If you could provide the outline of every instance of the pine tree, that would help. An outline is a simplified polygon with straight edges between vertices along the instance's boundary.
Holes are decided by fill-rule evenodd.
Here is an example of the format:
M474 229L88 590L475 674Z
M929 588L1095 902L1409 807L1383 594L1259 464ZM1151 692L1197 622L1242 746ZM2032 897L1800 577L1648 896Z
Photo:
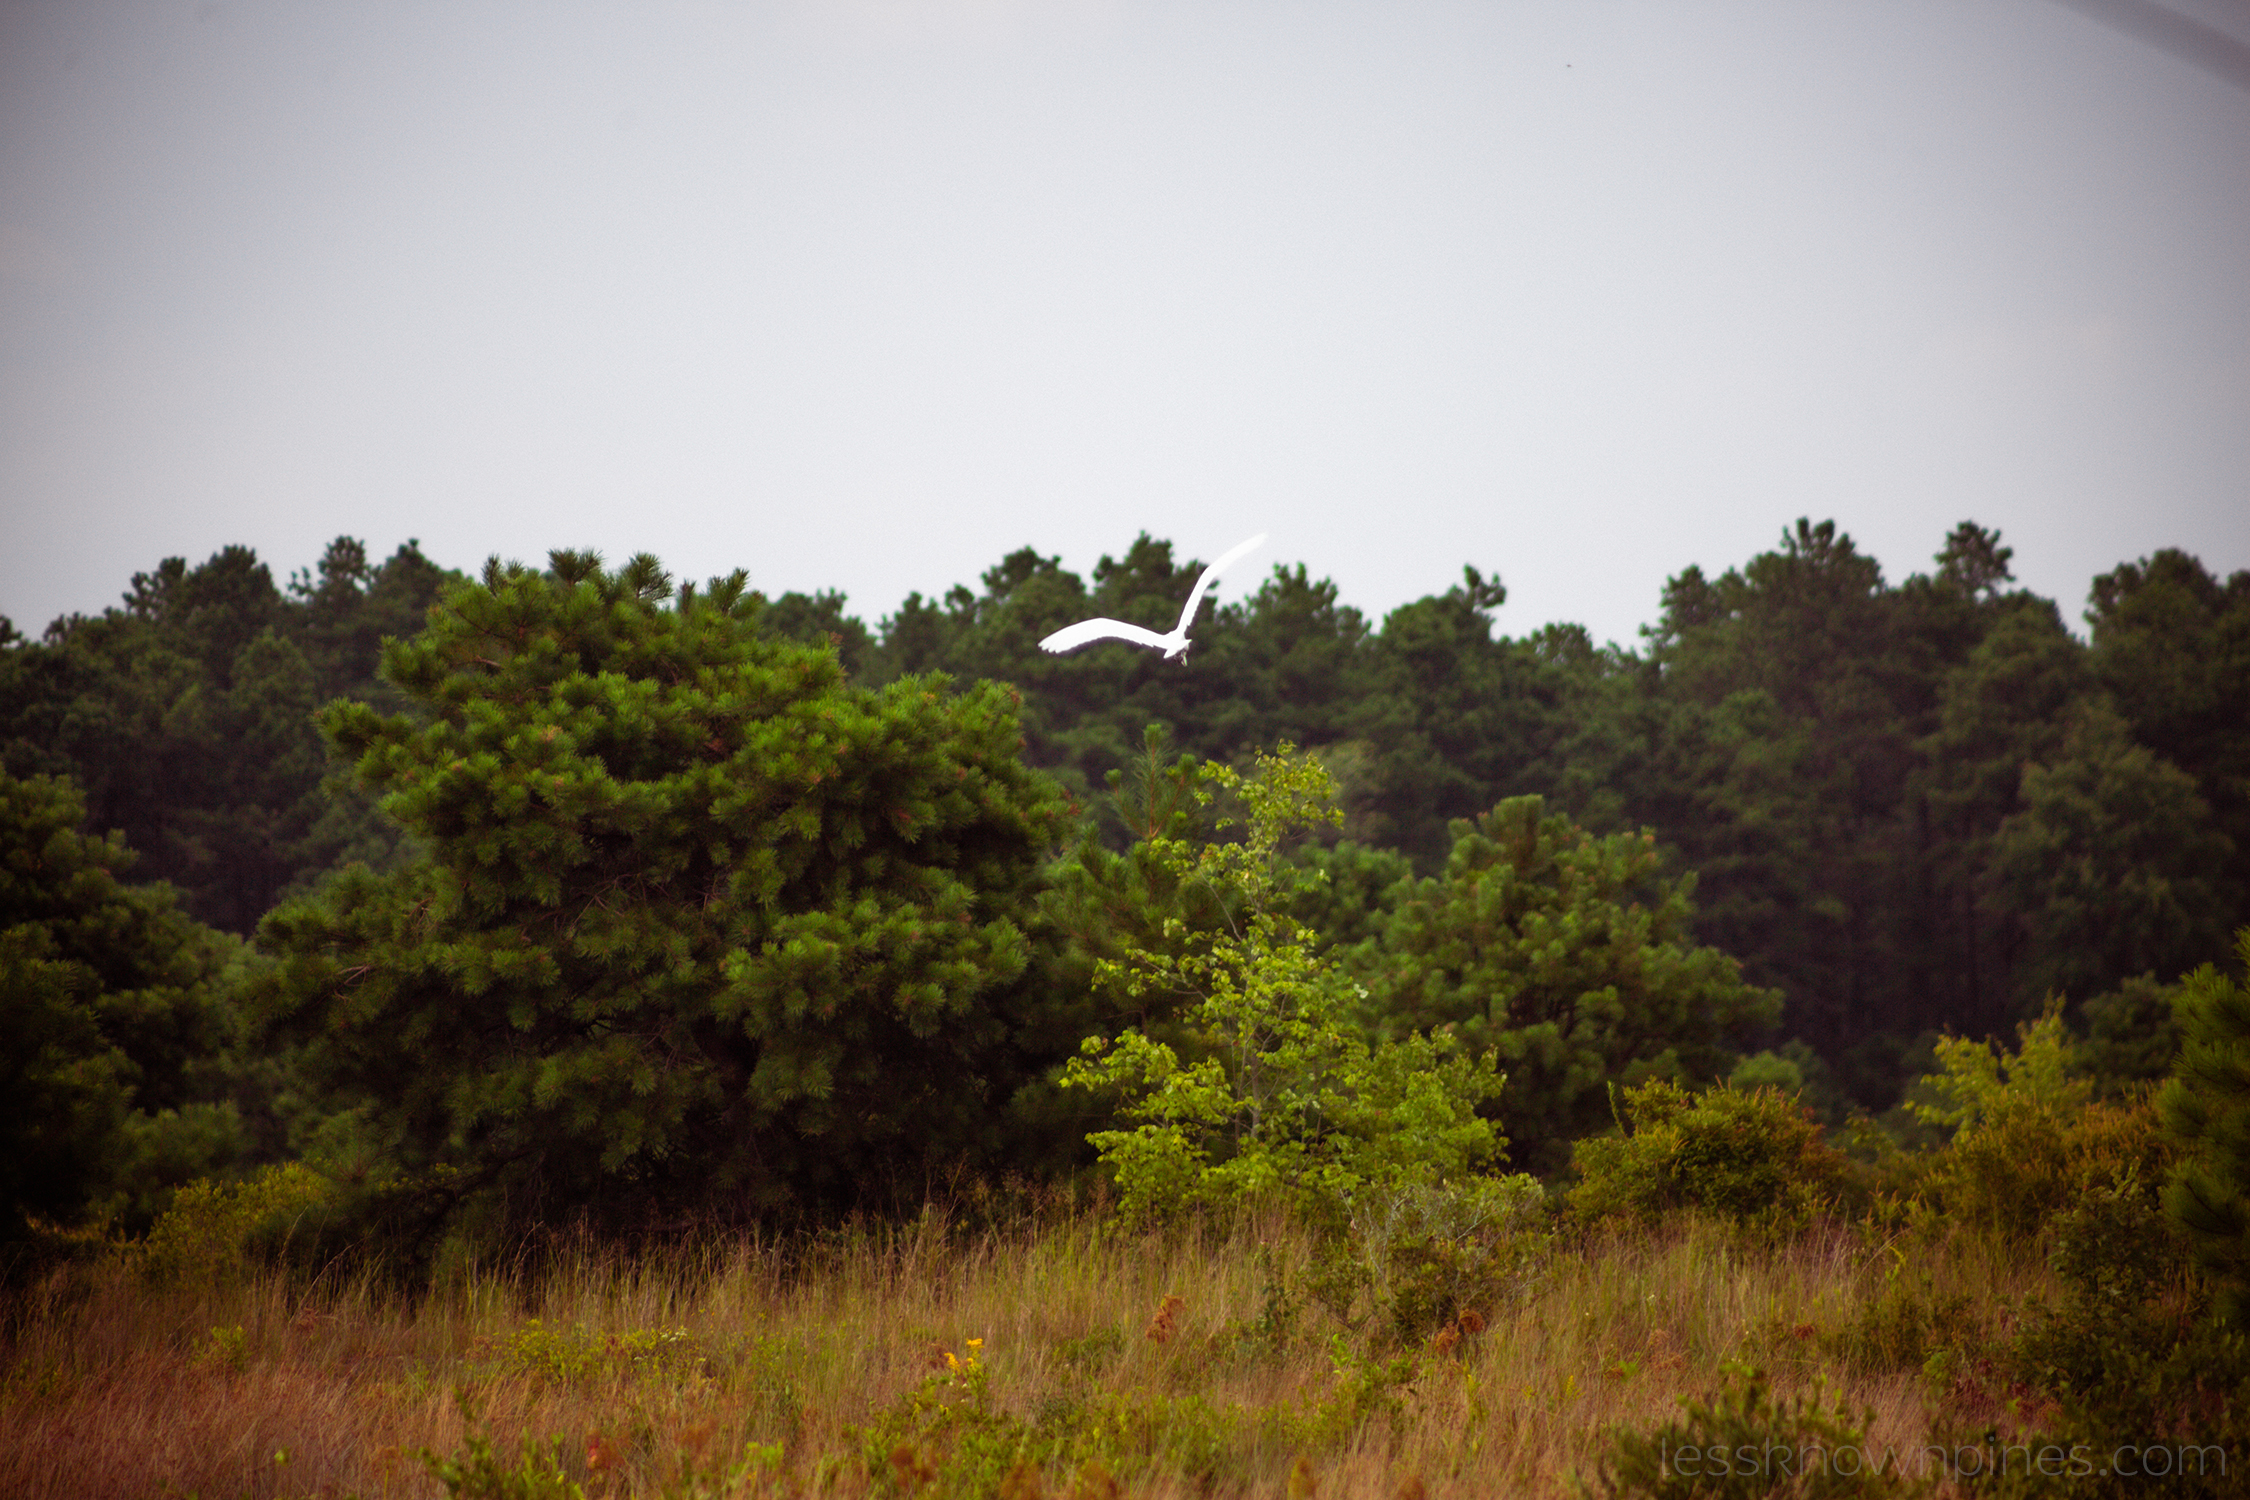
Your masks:
M117 877L135 862L121 839L82 834L84 799L67 781L40 776L19 779L0 771L0 1245L26 1235L31 1218L66 1227L86 1216L117 1212L136 1227L179 1182L230 1165L245 1144L220 1059L231 1037L228 984L242 944L187 918L166 886L124 886Z
M2220 1291L2215 1307L2222 1319L2239 1327L2250 1319L2250 987L2207 964L2184 979L2177 1009L2185 1039L2177 1070L2158 1098L2163 1123L2189 1154L2165 1189L2163 1204L2170 1218L2182 1228ZM2237 932L2237 960L2250 971L2250 927Z
M361 799L322 784L323 747L312 717L317 705L340 694L385 701L375 677L382 637L412 635L447 578L410 543L379 566L369 565L363 544L344 536L328 546L315 579L300 571L285 596L249 549L228 546L194 569L177 557L135 576L121 608L56 620L37 643L0 633L0 763L16 775L67 774L83 788L95 830L121 830L151 877L170 881L191 916L247 935L286 888L307 886L346 857L384 866L397 862L394 834Z
M859 1194L998 1147L1008 1097L1043 1061L1020 1042L1037 1017L1028 913L1042 858L1058 835L1060 795L1022 765L1011 694L990 684L955 697L942 678L905 678L874 694L845 686L834 652L760 634L744 575L675 590L652 557L606 573L593 555L555 552L547 574L496 561L443 602L420 637L388 646L384 673L411 706L395 716L347 701L323 711L323 730L427 853L388 876L357 870L268 918L260 939L287 962L260 1002L284 1035L305 1039L337 1105L358 1109L381 1156L470 1232L510 1233L570 1211L629 1226L661 1213L728 1214Z
M2250 697L2250 569L2233 572L2223 582L2194 557L2170 548L2095 578L2086 617L2091 628L2093 668L2131 726L2135 740L2194 778L2216 828L2233 846L2218 881L2224 902L2235 913L2250 905L2250 717L2243 710ZM2221 932L2197 959L2216 960L2224 954L2225 934Z
M2019 983L2026 990L2087 997L2143 973L2180 973L2208 954L2224 950L2229 912L2223 873L2234 850L2189 775L2133 740L2119 715L2099 697L2073 707L2054 753L2022 769L2021 808L2001 824L1993 842L1992 867L2003 905L2021 922L2029 953L2020 965Z
M1746 1030L1778 1019L1780 996L1745 984L1736 960L1689 939L1691 877L1663 880L1652 835L1593 837L1533 796L1507 800L1479 820L1453 824L1454 846L1443 875L1401 889L1379 944L1365 944L1354 958L1370 985L1378 1025L1389 1033L1449 1030L1472 1052L1495 1051L1508 1080L1499 1115L1519 1163L1538 1172L1561 1168L1572 1141L1602 1127L1608 1113L1608 1083L1660 1078L1699 1083L1723 1076L1735 1059L1729 1045Z

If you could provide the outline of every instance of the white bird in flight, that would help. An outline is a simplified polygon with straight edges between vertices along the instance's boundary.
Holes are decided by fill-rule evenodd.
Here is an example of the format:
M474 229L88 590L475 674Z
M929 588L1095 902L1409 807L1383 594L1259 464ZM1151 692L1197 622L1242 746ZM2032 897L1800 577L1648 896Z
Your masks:
M1116 639L1160 650L1168 660L1183 660L1190 644L1186 634L1201 601L1218 575L1237 559L1265 542L1268 534L1261 533L1236 545L1203 570L1173 630L1167 636L1139 626L1107 618L1094 618L1063 628L1040 641L1041 648L1052 653L1065 653L1097 640Z

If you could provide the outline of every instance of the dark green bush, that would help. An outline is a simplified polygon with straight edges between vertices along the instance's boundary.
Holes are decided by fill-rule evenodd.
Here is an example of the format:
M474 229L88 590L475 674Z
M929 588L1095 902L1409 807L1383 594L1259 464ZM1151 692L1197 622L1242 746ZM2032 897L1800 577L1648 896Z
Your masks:
M2162 1080L2173 1070L2181 1045L2181 1030L2175 1014L2179 985L2158 983L2152 974L2126 979L2116 990L2087 1000L2081 1010L2086 1036L2073 1048L2072 1070L2090 1081L2099 1095L2110 1096L2132 1093L2141 1086Z
M1566 1165L1570 1143L1601 1127L1605 1080L1661 1078L1695 1081L1723 1076L1736 1064L1731 1042L1742 1029L1771 1023L1780 1013L1781 993L1747 984L1734 957L1691 941L1693 875L1666 875L1653 833L1594 835L1532 795L1507 799L1479 818L1451 823L1452 850L1440 875L1384 892L1395 908L1376 944L1364 945L1352 958L1371 995L1371 1019L1388 1036L1446 1029L1473 1055L1492 1050L1509 1082L1496 1110L1516 1165L1545 1176Z

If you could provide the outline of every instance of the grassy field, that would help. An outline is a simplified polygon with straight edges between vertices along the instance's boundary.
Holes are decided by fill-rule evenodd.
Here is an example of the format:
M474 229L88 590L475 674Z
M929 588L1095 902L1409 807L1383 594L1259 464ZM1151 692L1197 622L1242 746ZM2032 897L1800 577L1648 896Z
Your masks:
M121 1261L60 1272L23 1301L10 1328L0 1400L0 1494L27 1496L430 1496L449 1490L423 1454L456 1464L451 1487L462 1495L673 1495L1328 1496L1566 1495L1597 1480L1609 1433L1650 1428L1755 1365L1781 1397L1817 1390L1871 1415L1868 1447L1915 1450L1937 1406L2000 1405L1969 1378L1934 1396L1925 1351L1998 1333L2045 1271L1961 1239L1913 1248L1834 1222L1776 1248L1688 1222L1656 1235L1558 1238L1504 1300L1410 1342L1370 1318L1351 1328L1307 1292L1318 1280L1311 1241L1276 1216L1163 1236L1127 1237L1078 1212L973 1233L933 1210L919 1224L842 1231L789 1245L738 1241L632 1260L564 1252L543 1275L491 1267L411 1298L352 1283L260 1272L162 1288Z

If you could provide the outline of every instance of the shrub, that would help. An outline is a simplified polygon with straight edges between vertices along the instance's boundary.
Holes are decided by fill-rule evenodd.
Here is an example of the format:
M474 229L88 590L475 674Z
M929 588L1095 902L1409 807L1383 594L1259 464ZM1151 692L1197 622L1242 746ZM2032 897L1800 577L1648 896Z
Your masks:
M2206 965L2184 979L2178 1011L2185 1037L2176 1073L2161 1095L2162 1120L2173 1138L2191 1154L2178 1167L2163 1197L2168 1216L2186 1232L2204 1269L2217 1283L2216 1313L2239 1328L2250 1324L2250 987ZM2246 970L2250 970L2250 927L2237 933L2237 952Z
M2202 1290L2188 1273L2188 1248L2163 1211L2158 1190L2170 1152L2149 1103L2099 1105L2062 1120L2053 1112L2007 1111L1983 1125L1982 1160L1990 1164L2012 1145L2041 1164L1981 1190L1986 1197L2012 1183L2025 1192L2072 1184L2066 1201L2033 1225L2027 1215L2015 1229L2039 1228L2060 1296L2032 1298L2021 1312L2018 1334L1994 1348L1997 1373L1961 1364L1948 1372L1940 1435L1961 1452L1984 1455L1982 1472L1957 1474L1966 1492L2006 1497L2194 1495L2237 1492L2248 1449L2243 1397L2250 1388L2250 1342L2229 1325L2198 1320ZM2114 1469L2108 1461L2125 1450L2164 1455L2167 1471ZM2020 1461L2029 1450L2069 1456L2068 1473L2060 1475Z
M1448 1326L1480 1325L1527 1294L1538 1282L1552 1239L1544 1191L1528 1174L1501 1178L1472 1178L1439 1185L1415 1185L1366 1191L1352 1204L1350 1244L1365 1267L1372 1306L1393 1337L1402 1342L1420 1341Z
M1841 1405L1828 1407L1819 1396L1775 1400L1761 1373L1741 1373L1711 1402L1685 1401L1683 1416L1645 1433L1618 1432L1611 1437L1600 1475L1603 1493L1611 1497L1648 1497L1653 1500L1743 1500L1782 1495L1814 1500L1868 1500L1915 1491L1888 1453L1878 1460L1865 1449L1865 1430L1874 1413L1853 1414Z
M1963 1493L2027 1500L2031 1497L2149 1497L2239 1494L2250 1455L2250 1429L2244 1397L2250 1393L2250 1341L2229 1326L2196 1319L2192 1283L2182 1276L2184 1249L2166 1229L2147 1184L2127 1183L2096 1193L2052 1222L2049 1262L2063 1288L2059 1300L2034 1299L2023 1311L2020 1332L1988 1361L1958 1362L1933 1400L1941 1416L1932 1435L1956 1456L1955 1476ZM2120 1454L2131 1454L2131 1468L2114 1463Z
M582 1327L550 1325L539 1319L530 1319L500 1339L483 1342L471 1363L489 1373L522 1379L541 1386L559 1386L647 1376L678 1384L706 1369L709 1356L685 1328L631 1330L606 1336Z
M1670 1081L1656 1080L1622 1092L1622 1134L1582 1140L1573 1151L1581 1180L1568 1195L1573 1210L1590 1221L1616 1216L1646 1222L1678 1210L1692 1210L1759 1233L1780 1236L1800 1231L1834 1198L1844 1182L1845 1160L1825 1143L1823 1128L1808 1110L1778 1090L1718 1086L1695 1094Z
M646 1441L618 1444L597 1431L587 1436L582 1452L566 1456L563 1441L523 1439L513 1465L502 1459L489 1431L481 1426L465 1393L456 1389L456 1401L470 1430L459 1453L448 1458L422 1448L417 1455L428 1472L444 1487L449 1500L588 1500L588 1482L595 1497L642 1494L663 1496L663 1500L751 1500L794 1493L779 1477L785 1451L780 1444L745 1443L736 1461L705 1461L696 1444L665 1456L651 1451Z
M2091 1102L2091 1086L2067 1072L2074 1048L2056 1006L2019 1029L2019 1046L2013 1052L1982 1042L1949 1037L1936 1045L1942 1071L1923 1080L1931 1099L1908 1105L1925 1122L1954 1128L1954 1136L1929 1162L1923 1184L1949 1220L1985 1229L2017 1243L2034 1240L2055 1218L2096 1193L2116 1190L2129 1181L2152 1186L2164 1177L2171 1154L2147 1100Z
M1180 1474L1207 1494L1227 1470L1239 1468L1250 1424L1237 1409L1220 1410L1198 1396L1107 1395L1045 1402L1032 1418L1008 1410L989 1393L989 1368L979 1357L949 1362L863 1426L845 1431L876 1494L997 1495L1011 1497L1049 1494L1116 1495L1116 1478L1160 1470Z
M2147 1368L2150 1354L2177 1343L2177 1310L2152 1306L2169 1283L2176 1285L2185 1260L2165 1223L2152 1186L2129 1180L2096 1191L2052 1221L2048 1262L2063 1290L2059 1303L2031 1305L2014 1346L2015 1366L2023 1377L2043 1389L2085 1400L2130 1387Z
M473 1431L465 1440L461 1454L448 1459L424 1449L418 1454L429 1473L443 1485L450 1500L586 1500L585 1491L563 1467L560 1439L542 1445L526 1439L513 1467L500 1458L488 1433Z
M306 1165L294 1163L264 1168L246 1180L230 1184L201 1179L182 1187L133 1252L141 1270L154 1281L207 1287L232 1279L256 1262L256 1251L280 1251L299 1232L309 1233L336 1203L336 1185Z
M2009 1239L2030 1241L2093 1193L2111 1190L2136 1180L2150 1184L2161 1180L2171 1154L2150 1103L2145 1101L2095 1104L2071 1111L2039 1110L2016 1112L1964 1133L1938 1155L1930 1181L1949 1219L1993 1228Z

